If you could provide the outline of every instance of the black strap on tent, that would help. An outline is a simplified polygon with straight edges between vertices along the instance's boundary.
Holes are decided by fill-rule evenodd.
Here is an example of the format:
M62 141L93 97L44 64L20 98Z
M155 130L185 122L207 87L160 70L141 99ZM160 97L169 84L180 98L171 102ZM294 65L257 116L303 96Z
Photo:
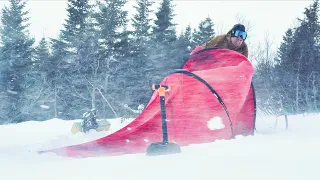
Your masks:
M219 95L213 88L210 84L203 79L197 75L191 72L190 72L182 69L180 70L176 70L170 74L173 74L178 73L187 75L196 79L206 85L215 96L218 100L219 102L223 107L227 115L229 120L230 126L232 137L233 139L234 137L233 125L232 123L229 112L221 97Z
M257 131L256 126L256 112L257 108L256 106L256 102L255 98L256 100L255 89L253 83L254 82L251 82L251 86L253 95L254 105L254 112L253 117L254 115L253 124L254 125L252 135L254 135L254 132Z

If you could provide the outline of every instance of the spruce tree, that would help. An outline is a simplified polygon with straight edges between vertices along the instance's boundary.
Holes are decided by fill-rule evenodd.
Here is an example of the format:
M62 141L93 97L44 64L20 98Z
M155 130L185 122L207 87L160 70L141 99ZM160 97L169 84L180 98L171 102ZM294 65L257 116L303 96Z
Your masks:
M179 54L177 54L177 59L180 58L182 64L184 64L188 59L191 52L195 47L195 45L193 42L193 36L192 29L190 25L188 25L184 31L182 31L180 35L176 44L177 44L177 49Z
M282 82L288 85L286 89L287 97L288 95L286 106L294 113L300 113L304 112L317 111L320 98L317 93L319 88L318 73L320 69L317 62L320 56L319 51L319 38L320 36L318 15L319 7L319 1L315 0L308 8L305 8L304 17L303 19L299 19L300 25L294 29L293 34L291 30L287 31L287 36L285 40L282 44L279 50L279 67L277 67L277 73L286 78L287 82ZM278 84L281 84L280 79Z
M54 92L54 112L55 110L54 116L55 118L59 118L63 119L65 118L64 114L67 114L68 105L67 102L70 95L62 93L60 93L66 91L65 87L67 84L65 85L64 79L64 75L63 70L66 69L65 65L67 54L68 54L66 50L67 46L67 44L60 40L58 40L62 38L54 39L51 38L51 49L52 49L50 61L49 61L51 65L49 70L47 73L48 77L48 82L50 82L52 91Z
M152 6L154 2L150 0L137 0L137 6L134 6L134 7L136 11L136 15L135 13L132 19L132 26L134 27L134 31L133 33L134 37L138 40L140 40L140 39L145 42L149 40L150 36L151 24L151 20L150 16L153 11L151 10L151 6Z
M179 38L182 42L183 46L182 48L190 50L189 51L189 52L194 48L196 44L193 43L193 36L192 29L190 25L189 24L186 28L181 34Z
M88 17L88 12L90 8L89 1L87 0L68 0L67 14L68 18L66 20L64 24L64 28L61 32L61 37L64 41L68 43L71 48L76 48L80 41L81 44L82 35L83 36L84 34L84 30L86 26L86 20Z
M26 91L29 96L38 97L28 102L29 115L32 117L32 120L40 120L49 119L54 117L54 93L51 84L51 80L48 75L55 69L51 62L51 56L49 50L49 45L47 40L43 37L39 42L40 43L36 46L33 58L33 63L31 72L28 74L27 81L30 87Z
M91 90L88 86L84 77L85 73L82 69L86 69L86 66L90 66L87 60L87 55L94 52L87 52L85 46L87 46L86 42L87 38L86 34L87 22L91 6L88 0L68 0L67 15L68 17L64 23L58 39L53 40L53 56L52 61L60 60L61 61L57 64L59 73L55 75L59 79L55 79L55 88L58 93L57 95L62 100L59 104L61 111L61 118L70 119L81 117L81 114L91 108Z
M194 33L193 36L193 42L198 45L198 44L202 44L207 41L214 37L215 36L214 25L213 20L209 17L207 17L207 18L199 23L198 28Z
M128 11L123 10L125 3L126 5L127 0L114 0L112 1L106 0L97 3L98 11L95 15L95 19L99 28L99 38L101 50L101 58L105 59L105 61L112 61L112 58L118 54L119 49L115 49L115 44L121 40L122 33L123 27L127 26L128 18L127 20Z
M153 40L150 44L150 48L149 52L150 52L148 64L149 67L153 67L152 68L149 75L151 83L158 83L174 69L181 68L182 64L181 61L182 57L177 57L179 53L178 54L177 43L178 43L177 38L175 26L177 25L172 21L175 15L173 12L174 5L172 4L172 0L162 0L160 3L160 7L156 13L156 17L152 31Z
M104 100L109 102L106 104L112 104L112 108L116 111L119 112L121 108L123 108L122 102L128 97L125 96L121 96L121 92L125 92L125 90L120 87L124 87L126 82L119 75L123 77L128 77L134 69L130 67L130 61L132 60L130 57L132 49L130 39L131 34L126 28L128 21L128 12L124 9L124 5L128 2L125 0L113 0L115 1L104 0L97 3L98 10L94 16L97 23L99 46L99 60L101 63L100 65L103 69L104 74L100 76L107 78L100 85L101 92L103 92ZM106 113L109 115L117 115L110 111ZM111 110L111 108L107 109Z
M43 36L39 42L38 46L35 48L34 59L34 68L38 69L41 73L42 71L44 75L47 76L46 74L52 67L51 68L49 62L48 64L50 57L50 48L47 40Z
M172 42L176 40L176 34L175 23L173 23L173 19L175 15L173 12L174 7L172 4L172 0L162 0L162 1L159 8L157 13L156 14L155 26L153 28L153 33L154 37L157 42L164 42L168 43Z
M134 6L136 12L133 16L132 21L132 25L134 29L132 33L131 46L131 56L130 54L131 64L124 65L129 66L133 71L130 73L128 78L126 78L128 82L135 83L125 88L127 93L131 93L130 98L132 102L127 105L136 107L140 104L146 104L150 97L151 93L151 88L150 90L151 85L149 81L149 77L146 75L150 73L151 67L148 67L149 50L150 48L151 32L151 19L150 17L152 12L151 7L154 2L147 0L137 0L137 6ZM139 97L138 95L132 92L139 92Z
M294 104L295 100L295 90L293 87L295 86L296 78L295 73L296 65L297 64L293 62L298 59L297 58L296 52L298 52L293 49L294 48L293 43L294 30L290 27L285 33L284 37L283 35L283 40L279 48L277 56L275 60L276 66L275 64L274 75L275 79L274 80L274 86L279 95L277 96L282 98L284 101L284 106L286 110L287 111L291 113L295 112Z
M320 56L319 49L320 47L318 41L320 33L319 18L318 19L319 5L319 1L315 0L309 7L305 9L304 15L305 15L304 19L300 20L301 24L296 30L294 37L294 45L299 53L299 58L296 65L296 75L297 79L296 84L296 103L295 101L297 111L304 112L313 112L318 109L320 97L317 92L319 88L319 81L318 74L320 69L317 60Z
M2 14L1 19L2 25L0 34L2 47L1 46L0 61L3 66L0 70L1 74L1 88L2 100L0 121L5 122L22 122L26 119L28 112L26 108L27 97L25 93L28 86L26 78L32 67L32 58L34 39L29 36L28 28L29 26L28 21L29 19L27 10L24 10L27 2L22 0L9 0L9 6L5 6L2 10Z

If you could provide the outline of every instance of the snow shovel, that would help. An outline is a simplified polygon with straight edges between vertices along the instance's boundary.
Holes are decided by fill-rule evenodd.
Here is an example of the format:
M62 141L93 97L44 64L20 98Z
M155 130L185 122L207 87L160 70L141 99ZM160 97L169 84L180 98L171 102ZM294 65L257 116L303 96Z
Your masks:
M154 85L153 83L152 88L153 90L157 90L159 93L160 100L160 104L162 120L162 127L163 141L161 142L155 142L149 145L146 152L148 156L154 156L159 155L172 154L179 153L182 151L181 150L180 146L174 143L168 142L168 135L166 118L165 99L165 93L168 91L170 91L170 86L160 85Z

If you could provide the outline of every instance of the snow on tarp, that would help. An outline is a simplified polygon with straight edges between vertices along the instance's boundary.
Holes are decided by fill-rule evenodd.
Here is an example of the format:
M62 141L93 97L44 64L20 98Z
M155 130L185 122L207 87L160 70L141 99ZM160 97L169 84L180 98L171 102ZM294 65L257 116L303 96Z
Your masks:
M225 49L205 49L191 55L188 61L181 70L169 75L162 80L161 85L171 85L171 90L166 95L166 111L169 142L174 142L181 146L186 146L191 144L195 144L212 142L218 139L230 139L235 135L249 135L253 134L255 121L255 100L251 82L254 71L253 67L246 57L237 52ZM155 91L145 109L136 119L126 126L110 135L90 142L64 147L43 151L44 152L53 152L62 156L76 157L107 156L137 153L144 153L149 145L154 142L162 142L162 130L159 94ZM221 98L224 104L227 109L225 109L219 101L217 95ZM215 95L212 90L218 93Z

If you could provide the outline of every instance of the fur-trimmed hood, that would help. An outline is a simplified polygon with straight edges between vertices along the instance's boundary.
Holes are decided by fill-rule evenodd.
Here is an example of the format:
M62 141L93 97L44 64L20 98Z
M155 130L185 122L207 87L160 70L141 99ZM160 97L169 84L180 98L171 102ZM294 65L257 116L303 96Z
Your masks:
M230 39L231 38L231 34L232 30L231 30L226 33L228 34L220 35L216 36L207 42L201 45L199 45L203 48L217 48L228 49L236 51L242 54L248 58L248 49L247 45L244 40L241 46L236 48L232 43Z

